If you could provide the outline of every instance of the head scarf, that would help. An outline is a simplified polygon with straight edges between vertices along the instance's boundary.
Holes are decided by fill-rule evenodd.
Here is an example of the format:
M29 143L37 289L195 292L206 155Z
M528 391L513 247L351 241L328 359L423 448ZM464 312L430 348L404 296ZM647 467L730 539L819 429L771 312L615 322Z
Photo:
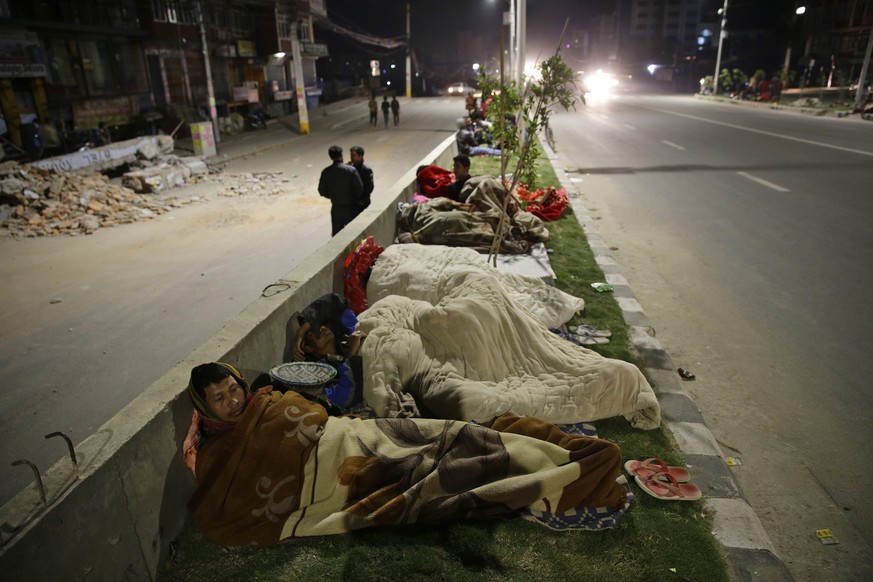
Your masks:
M194 387L193 382L189 381L188 388L188 392L196 410L200 413L202 427L206 434L213 434L233 427L237 423L222 420L214 413L207 403L204 396L201 396ZM240 373L236 368L229 364L221 362L216 362L216 364L226 369L242 388L245 394L247 403L251 400L252 396L247 382L242 377Z

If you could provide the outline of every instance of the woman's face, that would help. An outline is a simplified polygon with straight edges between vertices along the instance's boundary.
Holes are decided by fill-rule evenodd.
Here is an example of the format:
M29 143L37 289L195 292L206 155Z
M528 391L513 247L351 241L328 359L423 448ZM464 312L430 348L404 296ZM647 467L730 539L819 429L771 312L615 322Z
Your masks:
M332 331L327 326L321 326L320 331L320 337L316 338L314 332L310 331L305 335L303 346L304 353L312 355L316 357L323 357L327 355L335 353L334 341L335 337Z
M240 418L246 406L246 397L245 392L233 376L229 376L217 383L208 385L205 389L206 402L210 408L220 420L235 422Z

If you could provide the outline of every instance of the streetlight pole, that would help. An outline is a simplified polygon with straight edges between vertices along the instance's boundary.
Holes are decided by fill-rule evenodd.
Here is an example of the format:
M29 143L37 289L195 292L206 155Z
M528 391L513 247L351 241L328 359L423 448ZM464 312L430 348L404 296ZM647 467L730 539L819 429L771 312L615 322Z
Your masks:
M410 3L407 1L406 8L406 70L405 74L406 88L406 97L412 97L411 74L411 36Z
M728 0L724 0L724 5L720 12L722 17L720 27L719 39L714 77L713 82L713 95L718 95L719 77L724 38L726 37L726 31L725 29L727 20Z
M519 90L523 89L526 47L526 0L516 0L518 3L516 14L517 22L517 38L516 65L517 69L516 74L516 78Z
M873 52L873 27L871 27L870 35L867 44L865 56L861 70L855 97L855 109L857 110L861 105L864 92L864 86L871 58L871 52Z

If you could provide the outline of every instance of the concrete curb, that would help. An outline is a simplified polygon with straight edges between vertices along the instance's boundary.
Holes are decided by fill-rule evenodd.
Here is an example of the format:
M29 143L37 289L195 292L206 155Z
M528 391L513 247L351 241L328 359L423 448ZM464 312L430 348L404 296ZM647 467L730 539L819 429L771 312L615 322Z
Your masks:
M794 580L780 557L776 554L772 543L755 512L746 500L701 412L678 379L674 362L656 337L656 332L616 262L588 210L576 194L569 192L572 208L587 237L591 249L608 282L613 286L615 298L630 329L630 339L644 362L644 374L649 380L661 404L664 424L673 435L689 466L694 472L694 480L704 493L704 512L711 517L714 537L721 543L733 580L748 580L789 581ZM557 158L545 139L541 139L542 146L561 184L572 184L569 175L558 164Z
M698 99L723 103L742 107L774 110L816 117L827 117L843 119L846 118L852 118L855 114L844 111L835 111L827 108L805 107L798 107L776 103L758 102L753 101L729 99L722 97L707 95L694 94L693 97ZM863 118L859 114L858 118Z

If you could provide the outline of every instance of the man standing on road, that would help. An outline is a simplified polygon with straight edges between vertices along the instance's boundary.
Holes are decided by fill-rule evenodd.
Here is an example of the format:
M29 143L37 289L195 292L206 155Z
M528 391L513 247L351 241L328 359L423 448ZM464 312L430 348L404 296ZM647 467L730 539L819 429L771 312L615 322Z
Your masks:
M341 147L333 144L328 151L332 164L323 170L320 177L318 189L320 196L330 199L332 204L331 211L332 237L336 234L357 216L363 210L362 203L363 184L357 170L353 166L343 163L343 151Z
M383 97L383 101L381 105L385 127L387 128L388 126L389 113L391 108L391 104L389 103L387 95Z
M373 171L369 166L364 163L364 149L360 146L354 146L350 148L350 155L351 159L350 163L357 171L361 179L363 186L363 190L361 198L361 202L362 210L366 208L370 205L371 194L374 189L374 176Z
M378 122L377 118L378 114L378 106L374 93L368 103L370 119L370 124L374 127L376 127Z
M399 119L400 105L395 95L392 99L390 106L393 114L393 122L396 127L399 123Z

